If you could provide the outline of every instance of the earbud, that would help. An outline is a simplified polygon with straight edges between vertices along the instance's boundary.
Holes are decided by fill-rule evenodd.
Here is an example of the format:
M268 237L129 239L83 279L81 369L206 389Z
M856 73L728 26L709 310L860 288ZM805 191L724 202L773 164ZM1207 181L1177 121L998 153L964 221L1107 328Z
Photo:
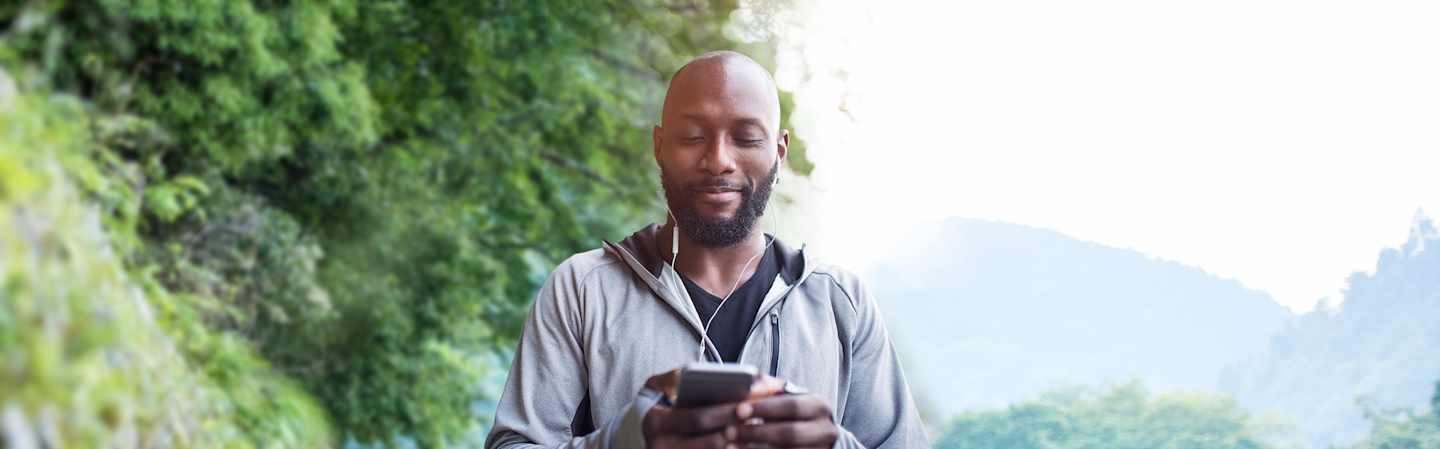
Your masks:
M671 260L672 266L678 261L679 239L679 224L678 220L674 215L670 208L667 199L666 206L667 213L674 224L672 227L672 258ZM662 184L664 183L664 173L662 168L657 165L657 171Z
M675 225L672 226L672 266L678 261L677 256L678 258L679 241L678 236L679 234L678 221L667 206L667 211Z

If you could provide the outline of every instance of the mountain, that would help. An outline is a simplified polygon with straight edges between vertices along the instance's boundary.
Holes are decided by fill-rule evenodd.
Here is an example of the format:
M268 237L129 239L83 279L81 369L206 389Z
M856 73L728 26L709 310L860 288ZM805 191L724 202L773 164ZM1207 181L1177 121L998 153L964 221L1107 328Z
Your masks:
M1423 212L1416 213L1407 242L1400 247L1382 250L1374 273L1355 273L1350 277L1340 305L1321 307L1296 319L1272 339L1264 356L1226 370L1219 385L1253 410L1274 409L1294 416L1314 447L1351 443L1365 436L1370 426L1364 416L1365 406L1377 411L1398 407L1427 407L1440 377L1440 232Z
M1185 265L1154 259L1137 252L1080 241L1056 232L1008 223L950 218L931 235L912 236L905 249L875 262L868 274L925 413L937 418L972 409L1010 404L1060 385L1093 384L1141 379L1157 390L1190 389L1213 390L1218 373L1226 366L1255 356L1292 315L1266 294Z

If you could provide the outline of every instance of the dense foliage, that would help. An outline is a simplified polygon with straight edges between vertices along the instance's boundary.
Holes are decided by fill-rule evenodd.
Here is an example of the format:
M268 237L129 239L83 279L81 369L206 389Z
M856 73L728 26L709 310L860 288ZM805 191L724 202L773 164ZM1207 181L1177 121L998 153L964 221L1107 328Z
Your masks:
M1299 448L1309 446L1292 421L1277 415L1254 416L1247 413L1232 399L1224 395L1200 393L1172 393L1151 395L1137 382L1102 390L1079 388L1054 390L1001 410L967 412L951 420L934 441L936 449L970 449L993 448L1016 449L1038 448L1151 449ZM1365 439L1342 449L1440 449L1440 422L1435 411L1418 413L1406 408L1383 410L1365 409L1364 414L1371 425L1371 431ZM1440 385L1436 385L1436 397L1440 397Z
M1053 391L1002 410L964 413L950 421L934 442L937 449L1091 449L1255 449L1272 447L1261 440L1267 430L1256 427L1246 413L1234 401L1220 395L1167 393L1153 396L1136 382L1103 390L1075 389Z
M496 367L487 353L512 344L535 286L557 261L659 215L648 129L657 115L666 75L699 51L736 47L767 60L766 43L742 45L726 37L734 2L599 1L305 1L80 0L0 4L0 73L6 81L0 129L0 249L0 350L6 353L3 380L22 388L0 391L0 407L65 442L128 437L142 446L321 447L347 439L384 444L405 436L427 447L453 443L484 421L471 405L484 394L477 379ZM788 166L808 170L802 147ZM17 219L44 224L36 229L8 226Z
M217 305L210 298L168 291L145 272L128 271L112 244L114 239L80 186L105 189L88 126L110 127L122 117L87 117L86 104L71 96L17 93L15 79L0 70L0 123L7 123L0 144L0 311L0 398L0 447L288 447L326 447L334 440L322 408L293 381L276 374L240 335L208 331L195 312Z

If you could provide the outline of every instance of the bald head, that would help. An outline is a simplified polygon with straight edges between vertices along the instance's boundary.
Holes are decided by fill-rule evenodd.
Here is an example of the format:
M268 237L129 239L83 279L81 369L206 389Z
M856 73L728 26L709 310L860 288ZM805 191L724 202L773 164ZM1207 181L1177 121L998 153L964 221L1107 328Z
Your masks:
M749 57L735 51L713 51L701 55L686 63L672 76L663 107L661 121L661 127L682 115L695 115L727 106L738 109L734 112L745 114L761 121L767 133L774 133L780 126L780 107L777 87L769 71Z

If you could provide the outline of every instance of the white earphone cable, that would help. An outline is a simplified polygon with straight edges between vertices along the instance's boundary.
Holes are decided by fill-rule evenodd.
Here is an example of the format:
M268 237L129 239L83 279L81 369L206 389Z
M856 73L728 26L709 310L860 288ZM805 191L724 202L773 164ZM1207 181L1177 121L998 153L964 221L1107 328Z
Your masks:
M713 347L714 343L708 336L708 330L714 320L719 314L723 307L738 288L739 283L742 281L742 277L738 277L735 281L726 296L722 298L720 303L715 310L707 320L703 328L705 340L710 342ZM744 263L738 273L743 276L745 270L749 267L750 263L765 254L769 249L773 239L769 239L762 250ZM701 356L703 358L705 348L702 341Z

